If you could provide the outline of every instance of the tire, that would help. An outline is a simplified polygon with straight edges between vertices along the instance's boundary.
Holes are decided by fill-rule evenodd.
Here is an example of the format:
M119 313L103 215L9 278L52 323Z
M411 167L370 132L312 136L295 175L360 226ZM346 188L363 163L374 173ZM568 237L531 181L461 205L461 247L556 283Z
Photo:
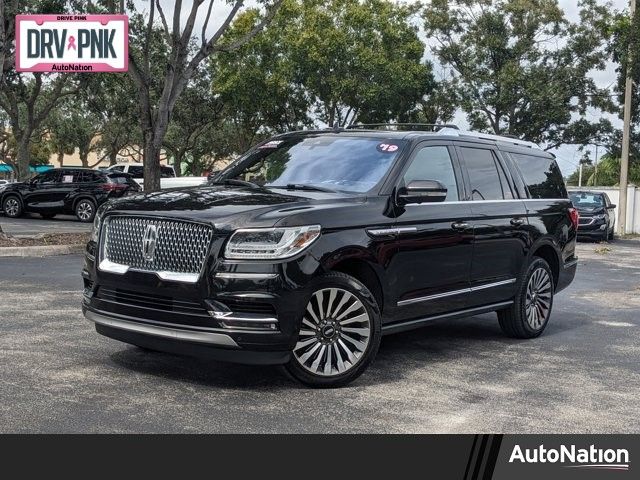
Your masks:
M365 285L351 276L337 272L322 275L313 284L312 291L305 310L302 314L301 325L297 342L292 352L291 359L285 367L289 374L305 385L318 388L330 388L343 386L353 381L363 373L376 356L381 340L381 322L379 306L374 296Z
M95 216L96 212L96 208L95 204L92 200L83 198L79 200L76 204L75 208L75 212L76 216L80 222L87 223L92 222Z
M23 213L23 209L21 199L15 195L11 195L6 197L3 201L3 210L6 216L12 218L16 218L20 217Z
M45 214L41 214L41 217L46 220L52 219L55 218L56 214L52 214L49 213Z
M513 305L497 312L500 326L504 334L510 337L524 339L539 337L546 327L552 311L554 287L552 272L547 262L541 258L535 256L527 269L519 285ZM530 306L532 301L534 306Z

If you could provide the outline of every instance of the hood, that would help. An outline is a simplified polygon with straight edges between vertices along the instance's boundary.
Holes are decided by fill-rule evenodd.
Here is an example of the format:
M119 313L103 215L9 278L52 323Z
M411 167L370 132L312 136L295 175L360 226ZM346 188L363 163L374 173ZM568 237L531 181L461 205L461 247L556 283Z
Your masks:
M217 230L230 230L249 227L271 227L288 216L306 210L314 210L324 205L329 207L340 199L353 198L353 195L339 193L275 190L259 188L214 185L209 186L169 189L151 193L134 195L111 201L106 208L109 213L138 214L178 218L205 222L213 224Z

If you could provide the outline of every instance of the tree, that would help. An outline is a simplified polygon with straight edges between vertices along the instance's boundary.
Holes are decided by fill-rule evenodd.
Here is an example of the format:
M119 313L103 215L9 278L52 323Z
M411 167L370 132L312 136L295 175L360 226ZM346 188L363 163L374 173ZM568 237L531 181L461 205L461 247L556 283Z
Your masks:
M221 119L222 104L219 99L215 97L211 90L211 78L205 69L199 69L195 76L176 103L175 110L163 143L164 148L169 156L173 157L173 164L177 175L181 175L183 170L183 161L188 160L202 144L202 137L211 135L211 127L219 123ZM193 161L191 161L189 167L193 167Z
M270 25L258 36L235 51L218 53L211 58L210 69L218 80L213 85L213 93L224 106L224 116L226 120L224 128L226 138L220 138L224 143L233 144L231 153L241 154L263 137L274 133L298 129L313 124L309 116L310 102L303 86L295 82L291 43L296 34L291 28L293 20L299 15L300 7L298 1L286 1L281 6ZM238 16L225 36L226 41L233 41L246 35L257 21L258 11L251 9Z
M122 150L134 144L140 144L141 140L138 118L137 92L134 84L126 74L94 74L88 82L84 95L86 104L96 118L99 134L95 140L94 148L99 154L99 162L108 157L110 166L116 164L118 155Z
M54 107L64 98L77 92L76 80L83 77L65 74L51 75L40 73L25 75L15 71L15 15L19 13L60 13L66 10L66 2L61 0L50 0L19 2L15 0L1 0L0 5L0 106L6 113L16 145L16 156L9 161L16 172L18 179L26 179L31 174L29 170L31 145L36 134Z
M418 7L412 4L399 4L386 0L365 0L356 2L348 0L302 0L294 17L290 19L288 30L296 81L306 89L318 120L330 125L338 124L344 126L356 123L373 123L406 118L423 96L431 92L435 86L430 63L423 61L424 45L418 36L417 29L411 21Z
M235 50L254 37L270 22L282 0L274 0L265 4L265 13L247 34L234 42L221 41L223 35L243 7L244 0L234 0L227 16L214 34L208 37L207 30L215 0L208 0L206 8L200 9L205 0L193 0L191 10L183 11L182 0L175 1L172 16L168 19L158 0L150 0L148 14L132 14L130 24L129 73L137 88L144 153L145 191L151 191L160 189L160 152L177 101L201 63L215 52ZM152 75L152 65L163 69L161 76ZM160 45L167 46L162 50L155 48L159 44L157 24L161 35ZM200 31L194 31L198 18L203 25Z
M624 103L625 82L628 68L634 84L631 102L630 149L629 154L629 180L636 183L640 181L636 176L634 181L632 173L640 167L640 134L637 129L640 122L640 77L640 26L640 10L637 9L633 18L627 10L613 12L610 24L605 27L608 35L608 50L611 55L611 60L617 64L616 69L617 76L615 90L620 106ZM617 129L607 143L612 158L620 159L621 154L622 130ZM619 107L618 116L623 119L623 109Z
M441 63L452 70L454 76L449 86L457 92L472 128L499 134L509 134L546 144L548 149L567 143L583 144L612 127L606 120L592 125L583 118L588 107L595 107L610 110L614 108L608 92L597 87L589 72L594 69L604 70L607 57L602 29L609 19L609 7L590 0L581 1L580 23L569 23L555 0L497 0L490 2L482 0L432 0L423 13L427 36L435 42L434 52Z

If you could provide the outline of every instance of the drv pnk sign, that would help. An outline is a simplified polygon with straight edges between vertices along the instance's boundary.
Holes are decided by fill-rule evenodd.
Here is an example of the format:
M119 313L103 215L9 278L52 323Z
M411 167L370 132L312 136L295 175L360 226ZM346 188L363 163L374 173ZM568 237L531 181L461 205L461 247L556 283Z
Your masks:
M26 72L126 72L128 68L128 17L124 15L16 15L16 70Z

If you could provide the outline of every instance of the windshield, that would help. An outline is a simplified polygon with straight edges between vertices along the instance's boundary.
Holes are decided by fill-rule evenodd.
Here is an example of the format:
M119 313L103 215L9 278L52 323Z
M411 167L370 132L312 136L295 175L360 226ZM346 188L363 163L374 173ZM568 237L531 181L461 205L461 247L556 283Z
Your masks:
M388 170L406 142L402 140L348 136L324 135L315 135L267 142L223 171L215 180L237 180L248 181L265 187L315 187L325 189L359 192L365 192L371 189L381 180Z
M598 194L592 194L580 193L578 194L571 194L570 196L572 202L576 208L596 208L604 206L604 201L602 195Z

